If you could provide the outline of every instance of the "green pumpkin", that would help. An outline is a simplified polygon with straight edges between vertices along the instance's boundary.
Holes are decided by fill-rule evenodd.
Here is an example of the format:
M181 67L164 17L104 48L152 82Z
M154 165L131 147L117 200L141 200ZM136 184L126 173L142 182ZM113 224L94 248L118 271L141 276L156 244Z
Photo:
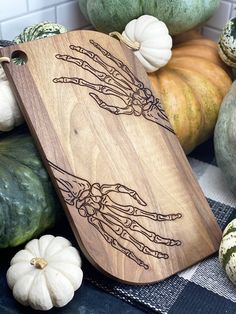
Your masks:
M19 35L14 38L13 42L14 44L18 44L26 42L49 37L63 33L67 32L67 29L63 26L59 24L50 22L40 22L42 23L35 24L31 26L26 27ZM13 58L13 62L19 65L22 65L26 63L26 56L22 55L17 56L17 53L16 56Z
M42 163L31 137L28 133L21 133L23 134L11 135L0 139L0 248L4 248L10 246L16 246L42 233L45 229L53 226L57 218L62 211L47 173Z
M31 26L25 28L22 33L15 37L13 41L16 44L18 44L38 39L40 39L48 37L67 32L67 29L63 26L62 25L50 22L43 22L41 23L35 24Z
M236 17L227 22L227 23L223 29L220 38L218 46L219 46L219 54L222 60L227 64L235 68L236 66Z
M153 0L95 0L79 0L79 5L82 12L85 16L93 25L98 30L107 33L114 31L122 32L128 22L139 17L140 16L146 14L155 16L166 24L171 35L179 34L191 29L206 21L212 15L214 11L220 5L220 0Z
M236 194L236 81L234 81L229 91L225 97L222 103L218 118L215 129L214 136L214 143L216 160L219 167L221 168L224 175L229 184L229 188Z
M219 260L226 273L228 277L232 282L232 283L236 285L236 219L234 219L228 224L223 233L222 239L219 250Z

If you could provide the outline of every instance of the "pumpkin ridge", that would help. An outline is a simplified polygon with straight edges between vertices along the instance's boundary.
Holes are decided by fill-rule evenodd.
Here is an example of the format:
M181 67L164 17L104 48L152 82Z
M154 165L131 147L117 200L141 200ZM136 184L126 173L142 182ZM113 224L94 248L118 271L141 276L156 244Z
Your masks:
M52 237L48 242L45 248L44 247L44 252L42 252L42 250L40 249L42 249L40 245L40 242L38 242L39 244L38 243L39 248L39 252L41 257L45 258L46 254L46 252L49 246L52 242L54 239L54 237Z
M192 101L188 106L188 102L186 105L187 112L188 111L193 109L193 103L194 99L196 99L195 106L195 113L196 115L201 117L199 118L197 124L197 128L196 125L196 119L188 119L188 115L186 115L186 118L189 126L188 128L188 132L183 134L185 141L180 143L184 144L183 145L185 152L188 153L188 151L193 149L198 143L200 135L201 135L200 131L204 124L202 112L202 107L199 101L196 97L195 92L195 91L192 86L189 85L187 80L185 80L183 76L178 75L178 79L182 81L188 90L188 92L186 96L185 97L186 101L189 101L189 93L191 90L191 93L190 98L192 97L191 96L195 97L191 99L190 100ZM176 74L177 70L173 68L169 68L168 70L171 71ZM183 126L184 132L186 132L186 120ZM176 77L175 80L177 80ZM182 111L181 114L182 116ZM200 115L198 114L201 113Z
M31 38L34 38L35 33L38 34L37 33L40 28L42 29L43 24L45 27L45 24L44 23L40 23L34 27L31 28L30 31L31 34L30 35ZM41 34L39 31L39 35L40 37L43 32L41 29ZM37 37L39 36L35 36Z
M217 44L213 41L204 37L196 39L191 39L181 43L178 43L174 46L177 47L182 47L186 46L197 45L195 46L201 45L203 44L204 46L211 47L215 49L217 49Z
M236 232L236 227L233 227L232 225L232 227L228 229L226 233L223 234L223 238L224 237L233 232Z
M213 130L212 123L210 123L210 117L214 122L214 126L216 121L218 112L218 108L215 107L217 103L219 108L222 99L221 95L216 87L209 79L205 78L203 74L199 73L186 69L176 67L175 69L184 80L188 82L189 85L191 85L195 92L196 97L201 105L204 122L204 128L211 134ZM215 104L212 106L209 105L209 100L213 97L212 103ZM191 76L185 75L191 71L193 75ZM207 140L204 136L200 141L201 142ZM196 83L196 77L198 77L197 84ZM211 114L209 117L209 112ZM202 89L199 88L202 87Z
M44 272L44 276L46 287L48 291L51 301L51 302L54 307L54 300L52 294L51 296L51 292L53 294L51 289L49 289L49 284L48 279L46 273L47 272ZM49 264L48 267L50 267Z
M40 275L40 271L39 271L35 273L34 276L34 277L30 286L29 287L27 298L26 301L27 299L27 303L28 305L31 303L28 302L29 298L29 295L32 288L36 279L36 277ZM35 270L30 271L33 273Z
M37 239L34 239L32 240L26 244L25 249L29 250L30 253L32 253L34 257L38 257L40 255L38 241ZM37 247L35 248L34 246L35 242ZM32 248L37 250L33 251L35 250L32 250Z
M16 157L7 155L6 153L2 153L1 149L0 151L0 155L6 158L6 159L10 159L14 160L14 162L20 165L21 165L25 166L28 170L32 170L33 169L29 167L24 161L20 162L18 161Z
M170 67L177 68L188 69L198 73L202 74L220 89L220 94L221 92L222 99L229 89L231 84L231 80L226 72L220 66L201 57L193 57L189 56L180 57L180 56L175 58L172 62L170 60L169 65ZM216 75L218 78L218 80L215 80ZM182 63L185 62L185 64Z
M29 258L29 260L33 258L34 256L27 250L23 249L20 255L20 260L19 258L19 253L18 251L12 259L11 258L10 265L16 264L20 262L26 262ZM24 255L22 258L22 254L27 254L27 257ZM19 260L17 260L18 258Z
M27 270L27 271L20 275L17 279L13 286L13 287L10 288L14 289L15 284L16 286L17 281L21 280L24 276L30 273L32 273L34 278L36 278L34 277L38 274L34 273L36 274L33 274L33 270ZM29 264L26 262L20 262L22 263L17 263L11 266L13 266L19 264ZM34 282L34 279L33 280Z
M22 192L22 188L20 189L22 185L22 178L26 183L26 177L30 178L29 182L32 184L31 189L24 188L23 190L27 196L34 199L38 202L40 202L40 206L35 207L32 211L32 204L30 199L28 203L28 207L25 204L25 208L26 214L28 209L28 213L34 221L32 226L32 221L30 221L28 216L25 220L26 222L28 218L27 227L31 226L30 230L24 232L24 237L26 241L30 237L38 235L39 231L36 230L44 225L48 228L48 221L45 222L45 218L44 215L48 214L49 205L44 193L45 191L45 187L43 181L37 179L37 174L30 168L26 165L4 155L0 153L1 156L0 161L0 165L2 165L11 164L10 171L8 171L10 175L15 179L17 185L17 189ZM43 191L39 197L35 195L34 189L32 188L33 184L38 190ZM21 208L17 209L17 207L14 212L20 218L20 214ZM15 216L12 216L12 221L15 221ZM9 210L10 214L14 210ZM13 173L12 169L16 169ZM15 161L12 164L12 159ZM12 202L13 206L14 204L13 200Z
M48 266L44 271L44 277L47 284L47 288L49 292L50 298L51 296L52 304L54 305L58 299L55 293L54 289L52 289L52 285L49 282L49 277L48 279L49 274L47 274L51 271L54 272L58 272L58 271L54 269L55 268L49 265ZM64 281L70 283L68 284L72 287L73 293L74 296L74 289L72 284L68 278L64 276L64 275L60 270L60 275L62 276Z
M16 246L22 243L37 235L54 224L56 219L59 215L60 206L50 179L46 171L30 136L22 129L11 134L1 138L0 143L0 177L3 176L8 167L11 173L0 179L0 198L8 198L8 210L1 199L0 201L2 208L0 215L0 247ZM3 219L3 206L8 213L13 215L13 211L21 212L20 217L16 216L10 221ZM8 232L8 238L3 233L3 228L7 228ZM11 170L20 168L24 171L19 172ZM18 182L13 178L18 174ZM4 184L8 186L8 189L4 188ZM12 232L9 231L11 227Z
M49 265L49 266L58 272L60 272L71 284L73 288L74 290L74 287L72 283L71 282L71 280L64 271L63 269L57 268L57 264L61 264L60 263L60 262L52 266L53 265ZM77 268L78 268L78 265L71 264L72 263L67 263L67 264L71 265L70 264L74 266ZM66 263L61 263L62 264L65 266L66 266ZM80 270L82 271L81 268Z
M199 36L198 34L192 35L193 31L188 34L181 35L181 38L173 38L175 45L172 50L172 57L166 66L155 72L148 75L153 89L158 95L176 134L186 154L190 152L197 146L212 136L222 100L228 91L232 82L229 68L222 61L219 56L218 51L217 44L211 40L204 37L194 39L190 39L195 36ZM176 82L176 87L171 87L175 83L168 82L169 76L169 71L173 71L174 75L170 79ZM183 90L183 82L189 86L188 93ZM173 121L179 117L181 121Z
M22 206L19 206L15 203L19 200L13 196L10 200L7 194L3 194L0 198L3 198L4 204L8 206L7 214L9 217L8 222L3 220L3 225L9 230L4 234L8 234L8 240L7 244L11 246L13 242L15 246L20 243L17 242L18 232L26 227L26 230L22 234L21 239L27 240L29 236L33 236L35 232L39 226L40 221L40 217L38 216L39 206L33 213L31 200L25 205L23 207L28 216L21 214ZM29 182L27 181L26 177L29 178L29 174L26 167L20 163L14 161L14 164L11 159L1 155L0 162L0 167L7 173L6 181L13 179L15 184L11 184L11 190L18 189L14 192L16 193L24 191L28 197L32 198L34 195L34 188L37 188L42 191L42 183L36 180L36 174L32 173ZM16 220L16 216L19 220L19 222L24 222L24 225L16 228L11 222ZM22 182L26 183L26 187L24 187L24 190L18 188L18 185L23 183ZM35 199L44 202L45 200L42 194L40 199L37 195ZM27 176L22 177L21 171L25 172ZM28 190L27 188L29 183L32 185ZM40 206L41 211L45 209ZM24 201L21 198L20 201ZM20 182L21 178L23 180Z
M54 262L56 261L53 261L53 260L57 254L60 254L64 252L62 251L69 249L67 248L71 249L71 246L67 246L69 247L65 247L60 250L61 251L56 252L52 255L48 256L47 259L49 263Z
M62 265L69 264L74 266L78 266L78 263L74 263L70 261L63 262L65 261L61 262L62 261L57 261L57 264L64 264ZM48 260L48 264L51 265L51 263L55 263L55 260Z
M62 245L61 243L58 247L57 251L55 251L53 255L50 255L50 252L48 256L48 251L51 245L52 245L60 239L57 239L61 237L54 237L50 242L48 246L47 245L47 249L45 249L44 257L47 258L47 259L56 254L71 246L71 244L68 240L68 242L64 242L62 247Z
M149 75L149 78L151 78L151 82L156 94L158 95L165 111L170 120L180 141L182 146L185 147L187 140L185 136L185 130L189 124L189 120L181 114L179 114L179 104L181 103L176 101L176 93L178 93L179 87L183 84L187 85L182 79L178 77L177 80L172 71L168 66L158 71L159 75L157 75L154 73ZM168 89L172 90L171 94L168 93ZM169 106L167 105L172 104Z
M83 277L83 272L81 268L81 259L78 250L70 244L71 251L60 256L59 262L56 261L49 265L48 261L38 254L39 243L44 247L51 241L51 237L58 240L53 249L57 249L60 244L70 242L65 237L56 237L49 234L40 237L39 239L34 239L27 243L24 249L17 252L11 260L11 265L7 272L6 277L9 288L13 290L13 297L19 302L24 305L28 305L37 310L50 310L53 306L57 307L61 307L67 304L73 297L75 292L81 285ZM74 261L78 261L77 265L68 264L68 260ZM34 251L37 255L32 256L31 251ZM18 263L19 259L23 259L25 261Z
M33 271L29 272L23 276L19 277L13 289L13 294L16 299L17 300L22 304L25 306L29 306L28 297L30 290L31 287L35 277L34 274L32 277L30 273ZM27 277L27 279L28 288L26 292L26 296L25 296L24 300L21 300L23 299L16 296L16 290L18 286L22 281L25 282L25 277ZM27 286L27 285L24 285L24 289ZM31 278L28 278L29 277Z
M236 253L236 247L234 246L230 248L225 252L227 253L223 254L223 267L225 268L230 260L231 257L233 253Z
M210 47L206 48L205 46L189 46L185 47L180 47L182 48L175 47L172 51L172 57L176 58L182 57L195 57L202 58L209 61L210 62L215 64L226 71L227 67L222 61L219 57L217 50L214 49ZM173 61L173 58L169 61ZM201 47L200 49L198 48Z
M52 306L55 304L52 301L51 295L48 288L46 280L46 276L44 274L45 270L38 270L38 272L35 277L30 287L28 297L27 296L28 303L31 307L35 309L34 304L30 302L31 300L30 296L30 292L32 291L35 284L35 282L37 278L38 277L42 277L39 279L44 280L44 284L47 290L49 298L50 298ZM36 271L35 269L34 271Z

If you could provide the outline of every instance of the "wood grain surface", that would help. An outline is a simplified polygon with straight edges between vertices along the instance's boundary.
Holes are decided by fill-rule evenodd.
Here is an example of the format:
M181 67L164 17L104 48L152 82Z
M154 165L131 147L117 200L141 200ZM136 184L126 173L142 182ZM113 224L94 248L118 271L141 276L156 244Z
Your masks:
M20 66L13 63L4 64L4 68L18 99L22 111L26 119L57 190L81 250L93 265L106 274L124 282L140 284L160 281L218 251L221 234L220 230L175 135L159 102L152 93L149 81L143 68L130 50L116 40L104 34L90 31L73 31L65 34L1 49L0 55L10 57L18 51L27 55L27 64Z

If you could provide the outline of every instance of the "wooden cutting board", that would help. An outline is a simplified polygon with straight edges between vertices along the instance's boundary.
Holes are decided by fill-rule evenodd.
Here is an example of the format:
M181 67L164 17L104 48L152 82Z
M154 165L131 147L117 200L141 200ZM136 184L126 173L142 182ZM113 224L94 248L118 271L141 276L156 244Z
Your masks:
M76 31L53 37L1 49L0 56L11 57L21 55L27 56L27 64L19 66L13 63L4 63L4 68L16 94L22 111L35 139L49 173L57 190L80 248L91 263L104 273L124 282L141 284L159 281L205 258L218 250L221 234L220 230L201 190L159 101L152 92L148 78L143 68L132 52L117 40L101 33L90 31Z

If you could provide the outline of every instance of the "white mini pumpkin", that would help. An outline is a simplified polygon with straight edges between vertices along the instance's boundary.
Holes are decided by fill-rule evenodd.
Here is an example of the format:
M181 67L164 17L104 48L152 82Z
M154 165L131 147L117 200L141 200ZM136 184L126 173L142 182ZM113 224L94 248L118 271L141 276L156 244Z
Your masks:
M131 21L126 25L125 29L122 34L122 36L137 45L137 49L134 53L143 65L147 72L153 72L166 65L170 59L172 54L171 50L172 46L172 39L170 35L167 27L164 22L160 21L156 17L148 15L143 15L138 18Z
M10 288L13 289L13 294L17 301L24 305L29 306L38 310L49 310L54 306L61 307L67 304L74 296L74 291L78 289L82 283L83 273L81 269L81 259L78 252L67 239L59 236L55 237L51 235L45 235L38 239L33 239L26 245L24 250L19 251L11 260L11 265L7 272L7 281Z
M24 119L18 107L18 105L10 87L9 83L7 79L4 71L1 65L0 66L0 131L4 132L12 130L15 127L23 123Z
M236 219L234 219L228 224L223 233L222 239L219 250L219 259L221 264L225 270L226 273L229 279L236 285Z

